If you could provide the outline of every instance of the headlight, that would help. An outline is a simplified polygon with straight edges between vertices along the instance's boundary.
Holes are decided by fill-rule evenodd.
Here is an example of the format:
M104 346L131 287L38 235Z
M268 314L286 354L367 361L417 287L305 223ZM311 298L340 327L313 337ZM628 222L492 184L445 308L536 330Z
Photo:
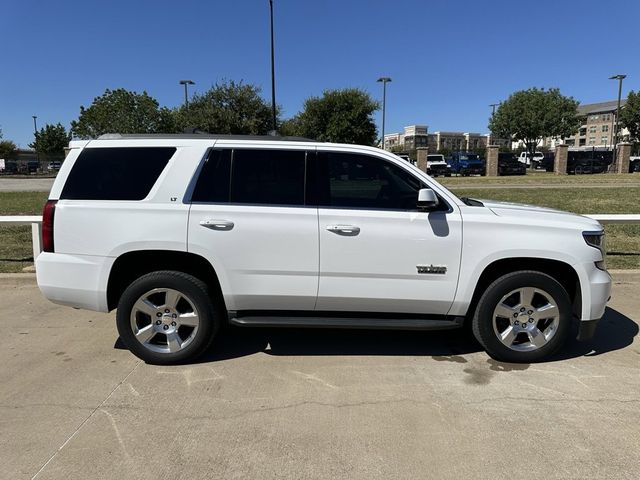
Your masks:
M586 231L582 233L585 241L589 246L596 248L601 251L602 259L603 260L595 262L597 268L601 269L606 271L606 261L605 242L605 238L604 231Z

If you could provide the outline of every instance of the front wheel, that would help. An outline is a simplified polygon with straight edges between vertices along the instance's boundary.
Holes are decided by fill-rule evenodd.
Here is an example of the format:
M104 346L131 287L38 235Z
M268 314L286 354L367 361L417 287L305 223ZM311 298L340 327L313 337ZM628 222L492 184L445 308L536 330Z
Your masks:
M499 278L490 285L480 299L472 323L473 332L476 338L490 355L497 360L518 363L525 363L541 361L557 352L564 344L569 334L571 318L571 305L569 297L563 286L549 275L534 271L521 271L511 273Z
M122 340L132 353L147 363L168 365L191 360L202 354L212 341L220 322L212 303L210 293L206 285L198 279L182 272L172 271L158 271L144 275L132 283L122 295L118 304L116 319L118 331Z

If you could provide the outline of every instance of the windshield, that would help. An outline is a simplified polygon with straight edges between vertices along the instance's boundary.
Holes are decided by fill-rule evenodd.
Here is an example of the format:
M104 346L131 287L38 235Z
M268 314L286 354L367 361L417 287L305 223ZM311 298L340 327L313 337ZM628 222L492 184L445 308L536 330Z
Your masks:
M460 154L459 157L460 160L478 160L478 155L476 154Z

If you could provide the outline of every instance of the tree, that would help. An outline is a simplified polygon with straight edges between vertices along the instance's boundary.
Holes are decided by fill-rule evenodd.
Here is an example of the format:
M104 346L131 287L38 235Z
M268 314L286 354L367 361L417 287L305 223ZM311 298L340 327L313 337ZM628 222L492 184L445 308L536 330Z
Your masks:
M192 128L211 133L224 134L242 134L263 135L272 129L272 120L271 107L260 95L261 89L254 85L231 81L225 81L215 85L203 94L194 94L188 105L184 105L174 110L175 119L178 130L182 131L188 128Z
M0 159L12 159L16 157L17 151L17 147L15 143L9 140L0 140Z
M294 119L293 123L296 128L295 135L323 141L369 145L373 145L377 137L377 130L372 116L375 111L379 109L379 103L371 98L369 94L359 89L343 89L341 90L326 90L321 97L312 97L307 99L304 104L303 109Z
M535 88L515 92L504 102L497 109L490 119L489 127L493 135L502 138L523 142L531 159L540 143L545 137L556 137L565 138L575 133L580 128L580 120L577 114L578 102L571 97L563 96L557 88L547 90ZM533 161L530 165L533 169Z
M134 134L139 133L170 133L175 131L175 124L170 110L164 107L160 108L158 102L144 91L140 94L120 88L115 90L107 89L103 95L95 98L92 104L87 108L81 106L78 120L71 122L71 133L75 136L82 138L95 138L106 133Z
M620 112L620 123L622 128L626 128L629 132L629 140L635 143L640 142L640 91L636 92L630 90L626 103Z
M38 132L37 131L35 141L28 146L34 149L41 155L47 158L51 158L60 159L64 158L64 149L67 147L71 137L62 124L59 123L55 125L48 124Z

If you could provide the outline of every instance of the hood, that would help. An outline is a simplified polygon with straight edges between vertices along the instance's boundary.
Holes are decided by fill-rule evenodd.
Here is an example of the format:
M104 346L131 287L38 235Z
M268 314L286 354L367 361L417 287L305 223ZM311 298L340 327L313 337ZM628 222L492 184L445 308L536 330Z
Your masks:
M574 225L580 228L594 230L600 230L604 227L598 222L588 217L572 213L550 208L524 204L486 200L479 200L496 215L504 217L524 217L550 223L557 223L569 226Z

